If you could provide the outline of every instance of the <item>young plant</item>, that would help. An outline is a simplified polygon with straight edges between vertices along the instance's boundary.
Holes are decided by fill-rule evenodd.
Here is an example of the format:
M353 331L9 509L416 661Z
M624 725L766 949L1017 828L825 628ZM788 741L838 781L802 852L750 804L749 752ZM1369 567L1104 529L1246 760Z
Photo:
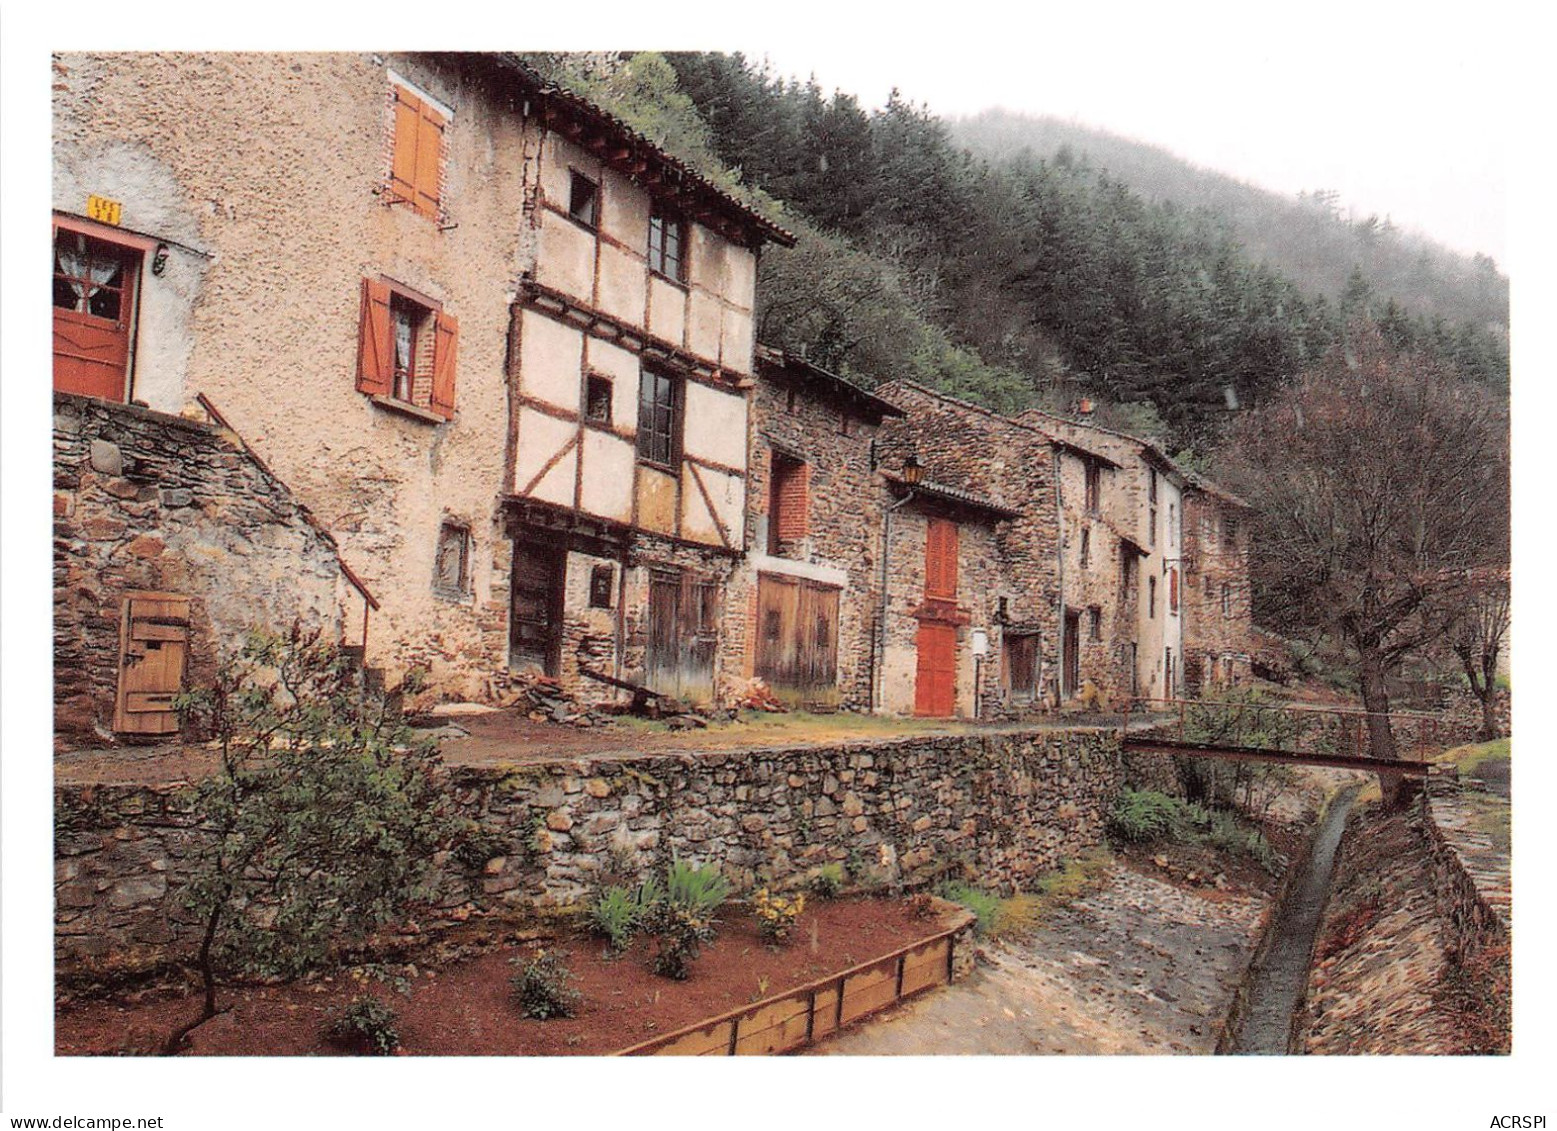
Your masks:
M510 984L522 1011L528 1017L539 1020L546 1020L555 1017L573 1017L582 995L570 985L574 977L557 952L538 950L511 980Z
M360 1055L390 1056L400 1048L400 1041L396 1027L398 1016L394 1010L370 995L364 994L353 999L328 1027L326 1036L331 1043L344 1047Z
M596 898L589 911L589 924L594 933L606 939L612 951L620 953L626 950L645 923L649 912L662 896L658 885L651 879L631 889L620 885L613 885L603 890Z
M656 938L656 953L652 964L655 973L678 980L687 978L702 946L715 938L717 922L714 914L729 894L729 882L712 866L697 868L677 859L668 870L664 892L645 915L645 926Z
M1001 905L999 897L960 882L947 881L940 886L936 893L942 898L960 905L973 912L976 917L973 929L976 936L982 938L990 934L994 929Z
M810 882L811 891L819 898L826 900L836 899L842 892L845 878L843 864L835 861L822 866Z
M766 887L755 892L752 901L753 911L758 923L759 932L766 941L780 944L787 941L799 916L804 912L805 897L802 893L787 897L770 893Z
M252 632L237 655L223 664L211 686L177 697L176 706L192 731L213 738L220 757L216 772L194 788L193 813L204 838L182 897L202 927L196 957L205 988L201 1014L170 1037L163 1051L175 1054L192 1029L215 1016L217 980L234 973L294 977L324 961L338 944L359 940L428 896L432 857L455 833L450 799L435 780L440 763L436 744L413 738L396 705L407 686L378 694L364 689L355 669L340 649L295 626L286 636Z

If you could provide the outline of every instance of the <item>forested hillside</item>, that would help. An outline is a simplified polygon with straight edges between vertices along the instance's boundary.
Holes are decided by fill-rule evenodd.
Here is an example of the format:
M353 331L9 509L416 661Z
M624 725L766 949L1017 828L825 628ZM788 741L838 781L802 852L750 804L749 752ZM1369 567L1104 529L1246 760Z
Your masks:
M1506 345L1477 312L1446 319L1413 314L1357 272L1334 297L1249 254L1227 221L1209 210L1149 198L1091 164L1063 154L1049 160L1026 151L997 161L974 157L935 115L895 95L883 108L867 109L850 96L775 77L735 54L531 56L531 62L602 103L688 161L774 215L801 236L797 248L765 251L759 278L759 336L866 381L907 376L1008 411L1032 404L1064 410L1083 394L1102 401L1104 421L1160 435L1175 448L1212 446L1230 407L1253 404L1339 343L1349 320L1372 317L1392 343L1434 353L1476 381L1507 387Z

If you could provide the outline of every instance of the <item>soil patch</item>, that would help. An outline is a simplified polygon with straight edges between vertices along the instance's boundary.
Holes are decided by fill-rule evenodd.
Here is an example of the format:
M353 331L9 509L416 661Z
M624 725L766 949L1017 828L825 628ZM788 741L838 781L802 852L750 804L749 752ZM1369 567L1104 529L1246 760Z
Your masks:
M192 1033L189 1052L199 1055L340 1055L343 1051L324 1040L325 1029L354 996L367 992L396 1011L402 1048L410 1055L603 1055L810 982L890 952L940 929L940 919L915 918L901 900L856 899L809 903L786 947L765 944L745 907L727 906L718 939L704 949L687 982L675 982L648 971L651 944L641 939L622 957L608 957L600 940L575 934L545 942L545 949L564 952L582 998L574 1017L535 1021L521 1015L508 983L535 947L512 945L439 969L406 968L410 991L405 995L378 981L363 983L346 974L277 986L240 985L222 991L218 1005L229 1010ZM56 1055L151 1055L169 1034L199 1011L196 993L176 993L71 1003L59 1006L55 1027Z

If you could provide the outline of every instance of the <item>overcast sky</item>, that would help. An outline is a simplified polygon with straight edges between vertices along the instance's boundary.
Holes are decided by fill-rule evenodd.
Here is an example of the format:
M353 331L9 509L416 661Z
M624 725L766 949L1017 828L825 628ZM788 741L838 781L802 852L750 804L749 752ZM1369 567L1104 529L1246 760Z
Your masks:
M1059 116L1159 145L1194 162L1280 192L1333 188L1358 215L1377 212L1459 250L1489 254L1502 263L1506 249L1504 141L1511 88L1510 41L1516 30L1496 17L1499 5L1458 5L1439 16L1427 5L1340 6L1327 1L1298 4L1097 5L1062 13L1034 7L968 5L954 24L943 7L934 21L902 20L885 29L878 13L843 12L825 36L789 21L742 40L747 55L769 58L777 72L853 92L868 106L881 105L892 87L943 116L968 115L988 107Z

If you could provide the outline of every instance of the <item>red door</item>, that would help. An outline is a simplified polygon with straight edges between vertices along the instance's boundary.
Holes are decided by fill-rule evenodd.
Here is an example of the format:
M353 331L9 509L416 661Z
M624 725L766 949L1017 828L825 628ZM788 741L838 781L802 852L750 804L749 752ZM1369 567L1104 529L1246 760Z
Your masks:
M52 297L54 310L54 389L119 401L126 400L130 341L135 309L135 281L139 273L141 251L59 226L55 231Z
M916 642L917 666L915 693L915 715L931 717L951 717L955 712L956 662L956 625L926 621L919 625Z

